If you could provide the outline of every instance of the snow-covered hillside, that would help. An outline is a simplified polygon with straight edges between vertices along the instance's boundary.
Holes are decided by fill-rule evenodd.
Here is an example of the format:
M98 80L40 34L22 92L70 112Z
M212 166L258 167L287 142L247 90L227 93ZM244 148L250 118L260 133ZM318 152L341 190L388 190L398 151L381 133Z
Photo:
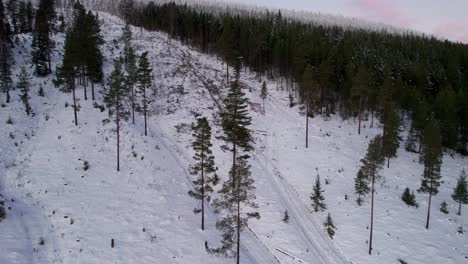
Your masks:
M115 170L115 136L113 123L101 122L109 116L94 106L91 100L85 101L78 90L80 110L78 114L79 126L74 126L70 94L64 94L52 85L52 77L35 79L31 94L34 117L27 117L15 91L13 102L0 109L0 191L7 200L7 217L0 225L0 263L81 263L232 263L233 259L227 259L206 253L204 244L217 245L221 234L215 229L216 215L209 209L205 232L199 229L200 218L191 211L199 204L186 194L192 187L188 166L192 163L191 136L190 126L197 113L207 117L214 128L214 136L222 135L217 114L227 89L225 85L223 63L215 58L198 52L173 40L169 41L166 34L143 31L134 27L134 45L138 52L149 51L158 93L149 122L149 136L145 137L143 131L143 118L138 115L136 124L124 123L121 172ZM317 116L310 120L310 144L307 150L304 146L304 116L299 107L289 108L288 94L272 80L268 83L269 96L262 112L260 93L261 84L247 71L242 71L241 81L250 100L255 146L251 162L261 220L252 220L242 235L242 263L398 263L398 259L413 263L466 263L468 256L468 235L456 233L459 227L468 230L468 217L455 215L457 206L451 199L450 195L462 168L468 169L467 158L445 155L442 170L443 183L439 194L433 199L431 229L424 228L428 195L416 193L419 208L409 208L399 199L405 187L417 190L423 168L416 155L405 152L402 147L377 186L374 235L374 255L367 255L367 247L370 207L367 200L361 208L355 204L354 179L371 138L382 131L379 127L370 128L367 122L360 137L356 132L357 124L333 117L328 122ZM113 59L119 56L123 22L114 17L101 12L106 76L111 72ZM317 175L321 176L327 211L312 214L309 197ZM225 180L231 163L229 153L221 151L222 142L215 140L213 149L220 179ZM15 74L23 64L30 65L30 36L19 36L23 43L15 49ZM323 229L323 223L329 211L338 229L332 241ZM64 35L58 35L54 64L60 63ZM446 215L437 210L441 201L448 201L450 214ZM289 224L282 221L284 210L290 214ZM36 96L40 85L44 88L46 97ZM83 171L84 161L90 162L90 169ZM10 115L14 124L5 124ZM102 105L102 97L98 96L97 103ZM115 247L111 249L111 239L115 240Z

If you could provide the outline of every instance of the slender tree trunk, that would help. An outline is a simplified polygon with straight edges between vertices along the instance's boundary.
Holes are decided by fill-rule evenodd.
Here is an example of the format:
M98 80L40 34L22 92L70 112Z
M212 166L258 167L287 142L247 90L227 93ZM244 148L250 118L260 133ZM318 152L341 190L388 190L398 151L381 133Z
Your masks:
M358 133L360 136L361 132L361 122L362 116L361 118L362 112L362 98L360 95L359 103L359 107L358 120L359 118L358 123L359 121Z
M119 110L120 112L119 106L117 106L116 113L116 117L117 135L117 171L120 171L120 121ZM117 102L118 105L121 102Z
M51 73L51 63L50 52L51 51L47 52L47 56L48 66L48 72Z
M308 116L309 110L309 104L310 103L306 102L307 106L306 104L306 115L305 113L306 117L306 148L308 148L308 136L309 124L308 126L309 120Z
M11 100L10 96L10 94L9 90L11 89L7 88L6 93L6 102L7 104L10 103L10 98Z
M369 249L369 255L373 254L372 253L372 249L373 233L373 228L374 210L374 202L375 184L375 176L373 173L372 177L371 194L371 221L370 230Z
M236 178L237 186L237 209L237 255L236 253L237 260L237 264L240 264L240 229L241 225L240 212L240 177L238 174Z
M202 196L201 203L202 216L201 223L201 229L204 230L204 207L205 195L204 170L204 154L203 147L202 145L201 162L201 186L202 184L201 193Z
M431 179L431 190L429 192L429 196L428 211L427 216L426 229L429 229L430 214L431 206L432 196L432 192L433 184Z
M72 93L73 101L74 115L75 125L78 126L77 113L76 94L75 96L75 82L74 77L70 82Z
M462 199L460 199L459 206L458 216L459 215L461 215L461 211Z
M390 162L390 157L388 157L387 160L387 168L389 168Z
M95 100L95 96L94 83L95 82L91 81L91 85L92 97L92 101L94 101Z
M418 153L420 154L421 153L422 145L422 134L420 131L419 140L419 144Z
M374 111L371 111L371 123L370 127L373 128L374 122Z
M84 92L84 97L86 101L87 99L87 85L86 76L83 76L83 80Z

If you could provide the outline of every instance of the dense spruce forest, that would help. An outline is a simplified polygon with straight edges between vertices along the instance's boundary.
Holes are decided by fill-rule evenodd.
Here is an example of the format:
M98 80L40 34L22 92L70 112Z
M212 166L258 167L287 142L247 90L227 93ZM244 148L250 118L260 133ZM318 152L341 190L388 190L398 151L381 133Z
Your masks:
M420 152L423 128L428 119L436 118L441 129L443 146L467 155L468 131L468 45L441 40L436 38L411 33L391 34L381 30L374 31L328 26L284 16L281 12L259 11L230 12L228 7L224 10L211 10L193 6L170 3L157 4L153 2L134 4L130 1L123 1L120 7L120 13L129 23L149 29L168 32L171 37L198 48L204 52L220 56L231 66L236 59L241 57L244 64L259 73L260 81L263 76L280 79L291 92L298 95L301 101L310 104L309 116L318 113L325 115L336 114L344 118L373 119L378 117L383 124L387 105L395 105L402 117L413 120L406 144L408 151Z

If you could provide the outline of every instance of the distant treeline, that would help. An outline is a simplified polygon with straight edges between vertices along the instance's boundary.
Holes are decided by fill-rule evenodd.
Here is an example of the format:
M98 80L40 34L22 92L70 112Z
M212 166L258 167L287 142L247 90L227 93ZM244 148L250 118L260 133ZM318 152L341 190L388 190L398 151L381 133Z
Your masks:
M122 16L131 24L143 27L148 30L158 30L168 32L171 37L198 48L204 52L218 55L231 65L240 56L245 65L250 67L261 75L284 80L291 92L297 92L301 102L309 102L311 109L324 114L337 114L344 118L356 117L361 115L383 118L383 109L386 101L391 100L397 104L403 117L412 118L412 133L420 135L426 121L433 118L437 120L441 129L444 146L466 154L468 138L468 45L450 42L409 33L393 34L355 29L346 29L336 26L325 26L283 16L280 11L276 13L265 11L247 11L243 14L238 12L230 13L228 7L224 10L216 10L173 3L156 4L152 2L145 4L132 4L132 1L122 1L120 11ZM304 84L304 79L314 80L313 84ZM300 84L296 89L293 83Z

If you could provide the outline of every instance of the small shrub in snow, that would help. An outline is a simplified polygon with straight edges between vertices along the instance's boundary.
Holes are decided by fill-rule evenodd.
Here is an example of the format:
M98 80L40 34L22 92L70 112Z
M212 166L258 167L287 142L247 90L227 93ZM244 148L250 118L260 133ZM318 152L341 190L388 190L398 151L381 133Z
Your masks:
M90 166L89 162L85 160L83 164L83 170L85 171L89 170Z
M41 97L45 97L45 95L42 85L41 85L38 91L38 95Z
M408 264L408 262L404 261L406 260L401 259L397 259L400 264Z
M4 219L6 218L6 212L4 207L5 201L4 201L2 196L0 194L0 222Z
M327 232L331 239L333 239L334 234L335 236L335 231L337 228L335 227L332 219L330 214L329 212L326 221L324 222L324 226Z
M11 116L9 116L6 122L6 124L13 125L14 123L14 122Z
M449 212L447 207L447 203L445 201L441 203L440 211L445 214L448 214Z
M287 210L285 210L283 214L283 219L281 220L285 223L289 223L289 215Z
M65 102L65 107L66 109L69 105L68 102Z
M402 195L402 200L409 206L413 206L417 208L419 207L418 203L416 202L414 192L411 192L409 188L407 187L404 191Z
M44 238L40 237L38 241L38 245L42 245L41 246L45 244L45 242Z
M294 99L292 94L289 94L289 107L291 108L295 106L294 101Z

